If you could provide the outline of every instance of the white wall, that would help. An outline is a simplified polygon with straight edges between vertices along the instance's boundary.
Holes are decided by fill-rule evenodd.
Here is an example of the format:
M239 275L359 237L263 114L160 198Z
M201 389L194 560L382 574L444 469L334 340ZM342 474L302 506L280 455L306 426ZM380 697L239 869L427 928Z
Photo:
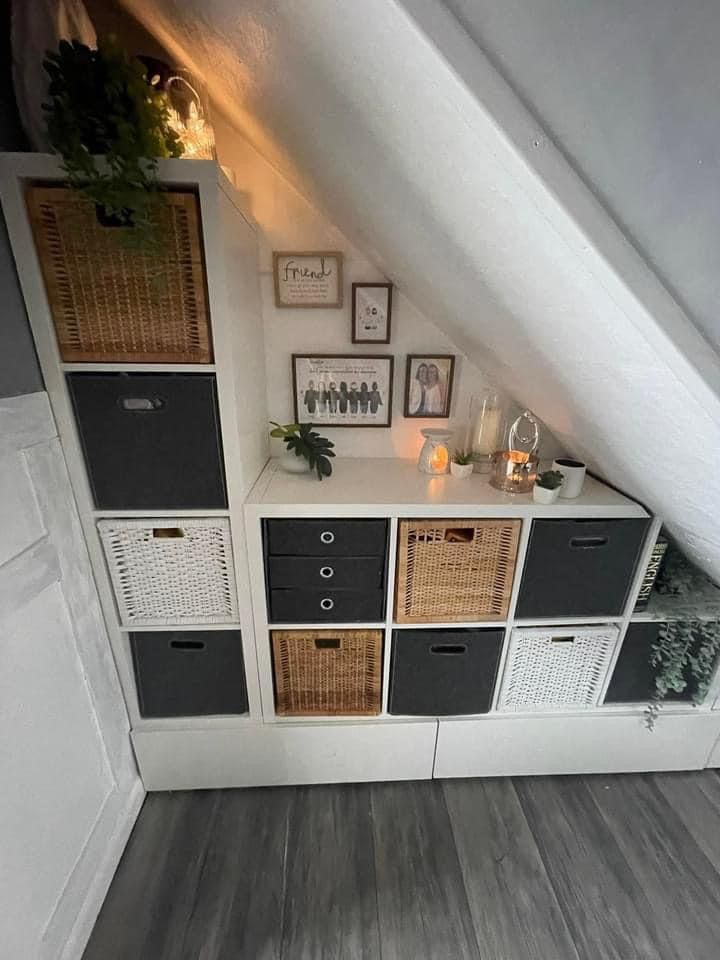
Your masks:
M0 779L0 956L9 960L79 960L144 795L131 751L128 722L57 434L45 392L0 400Z
M720 320L717 307L720 296L720 188L720 108L718 62L720 43L720 3L713 0L530 0L444 0L513 87L647 257L716 348L720 348Z
M319 428L335 443L337 456L415 458L422 444L421 427L448 425L455 433L453 442L460 447L465 443L470 397L491 383L443 331L396 287L393 291L391 344L355 345L351 343L351 286L353 282L392 281L393 277L382 272L370 257L353 245L319 210L312 205L219 115L214 116L219 159L245 198L259 231L262 310L265 327L269 419L285 423L293 420L291 357L293 353L326 353L391 354L394 358L393 416L391 428ZM272 267L272 250L340 250L344 255L344 306L340 309L292 309L275 307ZM403 416L406 358L411 353L453 354L456 358L450 420L409 420ZM543 428L541 454L549 459L562 450L550 432ZM515 415L521 410L507 397L507 411ZM282 449L281 441L274 441L274 452Z

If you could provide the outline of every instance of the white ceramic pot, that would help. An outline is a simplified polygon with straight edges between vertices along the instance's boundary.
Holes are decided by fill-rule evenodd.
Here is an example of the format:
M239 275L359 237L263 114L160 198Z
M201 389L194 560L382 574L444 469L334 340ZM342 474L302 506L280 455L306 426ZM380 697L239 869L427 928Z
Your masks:
M464 464L459 464L452 461L450 463L450 472L453 477L459 479L463 479L472 475L474 467L474 463Z
M280 467L285 472L295 474L302 474L309 472L309 465L307 460L303 456L297 457L294 451L284 451L279 458Z
M560 497L564 499L572 499L577 498L581 494L586 473L586 464L580 461L567 458L561 458L553 461L552 469L563 473L563 481L560 491Z
M548 489L535 484L533 488L533 501L540 504L549 505L554 503L557 501L560 494L560 487L553 489Z

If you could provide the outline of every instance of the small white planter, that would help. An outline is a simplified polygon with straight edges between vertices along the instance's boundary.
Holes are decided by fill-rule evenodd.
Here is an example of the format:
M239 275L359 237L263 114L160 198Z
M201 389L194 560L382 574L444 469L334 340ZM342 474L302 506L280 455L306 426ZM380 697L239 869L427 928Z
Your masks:
M279 458L280 468L285 472L295 474L302 474L309 472L309 465L307 460L303 456L299 457L292 451L284 451Z
M536 484L533 488L533 498L534 502L546 505L554 504L558 500L560 493L560 487L553 489L549 489L541 487Z
M473 463L465 464L459 464L452 461L450 463L450 472L453 477L457 479L464 479L469 477L473 474L474 465Z

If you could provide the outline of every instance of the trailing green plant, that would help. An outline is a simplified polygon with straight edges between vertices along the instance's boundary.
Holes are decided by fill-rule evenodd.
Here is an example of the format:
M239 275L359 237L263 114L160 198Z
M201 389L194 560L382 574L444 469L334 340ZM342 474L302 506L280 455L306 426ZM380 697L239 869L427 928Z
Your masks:
M458 465L468 465L474 463L473 453L461 449L454 452L452 456L452 461Z
M692 686L692 700L695 705L702 703L706 697L720 652L720 622L691 617L681 620L670 620L661 624L658 635L651 649L650 662L655 671L655 691L646 709L646 724L649 729L653 728L664 699L673 693L680 694ZM707 595L708 591L720 591L698 568L693 565L675 545L670 544L654 588L659 595L685 597L692 602L693 596Z
M319 480L332 475L332 465L330 458L336 457L333 451L334 443L313 431L313 425L306 423L300 424L294 423L284 425L271 421L273 428L270 433L271 438L282 439L288 452L293 451L297 457L303 457L308 461L309 469L315 471Z
M563 475L560 471L552 470L547 470L537 475L535 482L536 486L543 488L543 489L554 490L560 487L563 481Z
M125 242L152 245L160 240L156 231L157 208L161 197L157 174L157 158L182 156L183 149L179 138L169 125L169 110L166 98L147 83L146 69L140 61L128 55L112 35L99 40L98 50L94 50L77 41L61 41L57 52L48 52L43 64L49 79L49 102L44 104L48 138L52 149L61 155L70 186L80 191L97 205L100 214L122 225L133 226L135 230L121 231Z

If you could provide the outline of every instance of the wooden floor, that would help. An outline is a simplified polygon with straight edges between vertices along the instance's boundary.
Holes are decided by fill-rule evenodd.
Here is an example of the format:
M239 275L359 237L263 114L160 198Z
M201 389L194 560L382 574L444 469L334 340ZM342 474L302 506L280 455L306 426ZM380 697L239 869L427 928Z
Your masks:
M720 956L720 774L709 771L689 774L478 780L149 794L86 951L85 960L451 960L718 960Z

